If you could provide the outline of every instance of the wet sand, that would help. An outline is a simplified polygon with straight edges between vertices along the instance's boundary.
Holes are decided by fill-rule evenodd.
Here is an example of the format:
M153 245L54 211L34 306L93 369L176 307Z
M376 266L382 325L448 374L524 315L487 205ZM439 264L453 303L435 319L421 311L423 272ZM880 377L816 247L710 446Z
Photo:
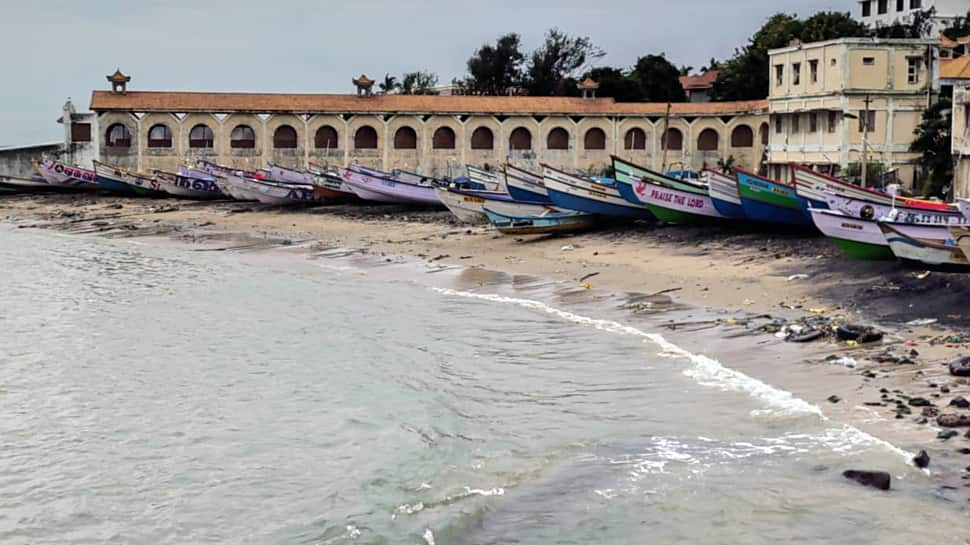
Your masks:
M375 262L419 262L430 268L461 267L464 282L485 284L494 280L494 271L555 280L578 301L597 293L628 293L627 312L649 316L650 325L694 353L709 353L708 346L717 345L715 356L739 370L820 406L827 415L912 451L926 449L931 456L932 484L942 498L965 503L970 499L970 440L964 427L955 438L939 440L935 414L970 411L949 406L950 400L961 395L970 398L969 380L950 376L945 364L958 355L970 353L970 313L961 307L970 292L970 274L923 270L893 262L856 262L845 259L825 238L793 233L765 232L742 226L736 229L628 224L572 236L544 237L508 237L486 227L460 224L449 212L389 206L344 205L288 210L256 204L228 202L205 203L82 195L14 195L0 197L0 219L21 226L118 237L166 236L211 252L303 247L325 257L365 259ZM874 325L887 334L881 342L857 346L834 340L830 328L845 323ZM804 344L787 343L777 337L778 328L799 323L826 330L826 338ZM907 321L934 319L933 325L910 326ZM652 313L652 308L679 312Z

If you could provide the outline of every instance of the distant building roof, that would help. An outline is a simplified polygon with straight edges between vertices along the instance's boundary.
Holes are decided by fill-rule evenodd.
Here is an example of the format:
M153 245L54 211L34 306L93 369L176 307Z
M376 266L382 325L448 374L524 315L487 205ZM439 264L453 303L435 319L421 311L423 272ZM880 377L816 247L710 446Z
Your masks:
M966 55L955 59L940 59L940 79L970 79L970 55Z
M709 70L699 75L689 76L681 76L679 79L681 85L685 91L703 90L712 88L717 78L719 71L717 70Z
M970 44L970 35L962 37L952 40L945 36L941 34L941 43L942 47L950 49L955 48L962 45Z
M482 96L382 95L366 98L348 94L278 94L256 93L158 92L132 92L121 94L96 90L92 95L90 109L96 111L171 112L176 113L203 112L223 113L236 112L282 112L456 114L519 114L664 115L667 103L617 103L611 98L585 99L574 97ZM674 103L671 108L672 115L722 115L742 113L760 113L767 110L767 100L696 103Z

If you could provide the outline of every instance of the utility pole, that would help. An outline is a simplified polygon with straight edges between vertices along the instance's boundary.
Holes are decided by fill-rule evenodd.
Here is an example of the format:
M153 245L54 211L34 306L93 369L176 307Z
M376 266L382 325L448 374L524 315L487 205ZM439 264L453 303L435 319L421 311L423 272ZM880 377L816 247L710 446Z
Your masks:
M861 183L862 187L867 187L868 153L868 144L867 140L869 128L870 108L871 99L869 95L866 95L865 100L865 108L863 112L862 127L863 127L862 146L862 159L861 172L862 178Z
M666 164L667 152L669 145L669 137L668 133L669 129L669 120L672 106L670 102L668 102L666 107L665 120L662 138L662 163L660 172L666 174Z

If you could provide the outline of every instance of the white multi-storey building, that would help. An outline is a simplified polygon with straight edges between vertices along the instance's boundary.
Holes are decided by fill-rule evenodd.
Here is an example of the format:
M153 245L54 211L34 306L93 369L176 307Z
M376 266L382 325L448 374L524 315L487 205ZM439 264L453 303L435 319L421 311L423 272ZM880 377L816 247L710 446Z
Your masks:
M890 25L897 21L905 24L910 23L914 12L931 8L935 8L936 11L931 32L932 36L937 36L954 18L966 15L970 8L970 4L965 0L860 0L859 20L870 27Z

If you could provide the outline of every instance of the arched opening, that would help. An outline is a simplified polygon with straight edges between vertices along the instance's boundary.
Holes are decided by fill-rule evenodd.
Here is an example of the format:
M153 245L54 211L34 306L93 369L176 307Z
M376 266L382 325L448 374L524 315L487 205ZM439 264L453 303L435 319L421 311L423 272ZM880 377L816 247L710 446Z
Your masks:
M249 125L238 125L230 132L230 147L234 149L251 149L255 148L256 139L255 136L255 132Z
M767 146L769 142L769 126L767 123L763 123L759 130L759 135L762 146Z
M663 137L661 143L662 149L669 150L683 150L683 134L679 129L673 128L669 128Z
M377 149L378 145L378 139L376 130L368 125L364 125L357 130L354 136L354 145L355 149Z
M748 148L753 147L754 136L751 128L746 125L739 125L732 131L731 138L731 146L738 148Z
M702 131L698 137L697 148L700 151L715 151L718 149L719 141L719 135L714 129L708 128Z
M478 127L473 131L471 138L471 148L483 150L486 149L490 150L494 148L494 136L492 131L486 127Z
M297 131L292 127L288 125L281 125L274 131L273 142L273 147L276 149L294 149L298 147L298 138Z
M395 133L393 143L394 149L417 149L417 135L415 129L405 126L398 129Z
M547 149L554 150L567 150L569 147L569 133L564 129L560 127L556 127L550 131L547 137Z
M318 129L315 134L315 148L320 149L339 149L338 136L336 129L326 124Z
M108 127L106 134L106 143L108 147L119 148L127 148L131 146L131 134L128 128L123 124L117 123Z
M633 128L626 132L624 139L624 148L627 150L646 150L646 135L645 131L639 128Z
M532 150L532 136L530 131L523 127L518 127L511 132L509 140L509 146L511 150Z
M432 144L434 149L455 149L456 143L455 132L449 127L439 127L433 134Z
M149 129L148 136L148 148L168 148L172 147L172 133L169 127L164 124L156 124Z
M213 148L214 144L214 135L212 130L206 124L198 124L192 128L189 134L189 144L190 148Z
M587 150L606 150L606 134L601 128L591 128L586 133L584 139L584 148Z

